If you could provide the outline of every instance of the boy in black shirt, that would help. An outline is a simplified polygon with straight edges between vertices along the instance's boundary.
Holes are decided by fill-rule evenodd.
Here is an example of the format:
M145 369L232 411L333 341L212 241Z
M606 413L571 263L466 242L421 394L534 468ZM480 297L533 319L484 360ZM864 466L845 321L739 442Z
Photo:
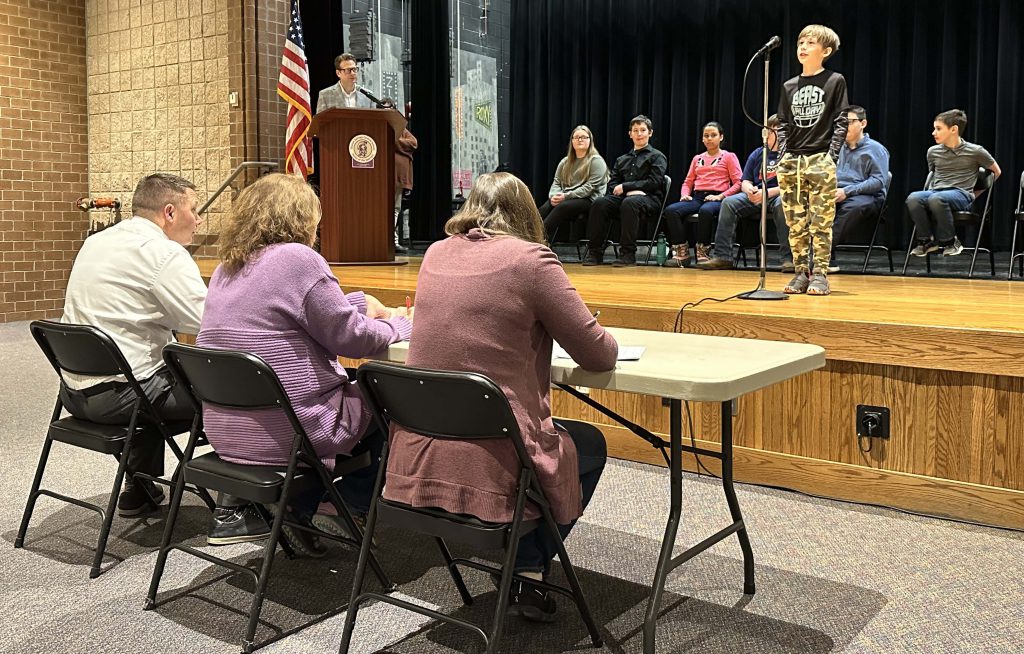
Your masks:
M652 121L644 115L636 115L630 122L630 138L633 142L633 149L616 160L611 170L606 195L595 200L591 206L587 223L588 253L581 264L587 266L598 265L603 262L603 251L605 247L606 221L619 218L621 231L619 249L620 255L613 265L619 267L636 265L636 239L640 213L646 211L650 216L658 211L665 193L665 175L667 168L667 160L664 154L648 144L653 132Z
M842 74L824 69L823 62L839 48L839 37L832 29L821 25L807 25L798 36L797 56L803 68L802 73L784 83L778 114L780 119L778 134L780 158L777 173L783 207L786 216L796 275L783 290L788 294L805 293L825 296L830 292L827 274L831 251L832 227L835 215L836 163L847 131L847 114L840 109L848 105L846 82ZM812 236L814 243L814 277L810 278L809 253Z

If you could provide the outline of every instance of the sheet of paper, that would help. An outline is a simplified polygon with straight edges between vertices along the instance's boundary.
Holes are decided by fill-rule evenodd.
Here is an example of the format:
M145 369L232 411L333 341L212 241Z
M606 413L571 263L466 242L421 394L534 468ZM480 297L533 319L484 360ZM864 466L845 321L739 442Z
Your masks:
M629 346L619 345L617 361L630 361L639 360L645 351L645 346ZM571 356L555 341L553 349L553 358L566 359L571 359Z

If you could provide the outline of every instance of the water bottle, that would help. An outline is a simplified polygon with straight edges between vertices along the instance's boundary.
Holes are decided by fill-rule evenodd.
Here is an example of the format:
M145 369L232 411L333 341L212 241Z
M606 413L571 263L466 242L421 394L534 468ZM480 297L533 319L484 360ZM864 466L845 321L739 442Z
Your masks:
M656 261L659 266L664 266L667 261L668 255L668 246L664 235L659 235L656 247Z

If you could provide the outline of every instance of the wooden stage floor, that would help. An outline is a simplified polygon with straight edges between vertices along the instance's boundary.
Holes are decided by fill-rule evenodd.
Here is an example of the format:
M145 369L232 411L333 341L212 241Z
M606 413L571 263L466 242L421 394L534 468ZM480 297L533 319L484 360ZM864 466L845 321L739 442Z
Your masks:
M1024 529L1024 283L1013 281L850 275L832 275L832 296L796 296L784 301L710 301L684 311L684 332L819 344L826 349L827 368L741 399L736 424L736 479L789 487L817 494ZM566 263L566 270L584 300L605 325L670 331L681 306L707 297L724 298L756 287L758 276L754 271L704 271L689 269L586 267ZM347 266L333 268L345 290L363 289L390 305L403 305L407 294L414 297L420 259L411 257L405 266ZM607 432L612 455L654 463L662 461L654 450L563 393L555 393L552 410L558 415L596 422ZM592 391L600 401L655 432L668 433L667 411L656 398ZM876 440L869 452L863 451L856 437L855 411L858 404L884 405L892 410L891 439ZM713 448L718 437L718 406L694 405L695 436ZM768 273L767 287L780 290L791 275ZM215 261L199 260L205 278L213 271Z

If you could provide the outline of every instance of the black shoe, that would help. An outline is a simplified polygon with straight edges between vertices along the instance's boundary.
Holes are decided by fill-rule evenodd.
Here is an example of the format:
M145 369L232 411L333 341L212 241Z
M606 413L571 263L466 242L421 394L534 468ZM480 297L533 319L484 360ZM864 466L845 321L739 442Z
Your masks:
M396 253L403 253L403 254L408 252L408 249L400 243L396 241L395 244L394 249Z
M242 507L216 508L214 512L214 517L207 538L207 545L225 545L262 540L270 536L270 528L251 504Z
M514 580L510 592L510 602L507 614L518 616L530 621L550 623L554 621L557 608L556 604L550 593L528 582Z
M319 537L313 533L282 524L282 537L286 539L297 555L315 558L321 558L325 556L328 550L320 541ZM284 520L315 528L310 519L301 520L290 511L285 509ZM265 506L272 515L276 515L278 505L272 504Z
M593 253L588 253L581 263L584 266L595 266L603 264L603 258Z
M611 264L615 267L627 267L636 265L635 253L623 253Z
M143 479L135 480L127 477L119 497L117 505L118 515L122 517L132 517L158 510L159 506L165 498L163 490L156 484L148 480Z

